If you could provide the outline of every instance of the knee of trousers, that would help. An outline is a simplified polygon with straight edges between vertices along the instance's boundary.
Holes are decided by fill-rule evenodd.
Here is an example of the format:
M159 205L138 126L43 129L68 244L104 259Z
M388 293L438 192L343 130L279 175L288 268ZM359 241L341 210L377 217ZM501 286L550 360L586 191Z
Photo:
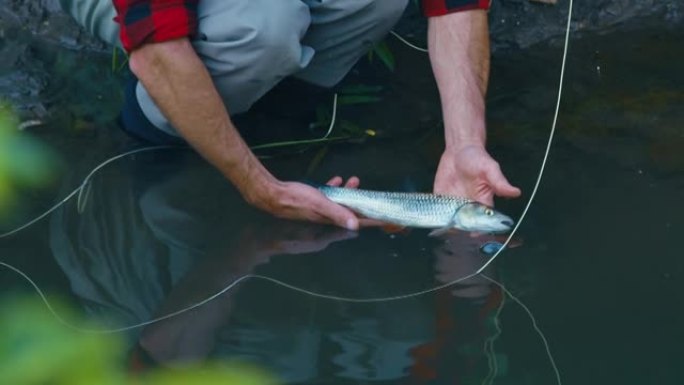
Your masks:
M388 31L396 24L403 14L408 4L408 0L365 0L368 4L366 8L367 16L368 19L379 28L384 29Z
M242 7L232 7L231 3L242 3L230 1L220 0L221 5L217 6L217 1L206 1L208 9L200 9L200 13L207 13L207 17L200 19L199 34L193 45L211 75L215 85L231 113L240 113L248 110L250 106L282 79L303 69L310 61L314 53L312 49L300 44L310 22L310 17L307 7L299 0L279 0L275 2L266 0L270 5L253 10L246 10ZM263 0L249 0L257 4Z
M98 38L104 42L113 46L122 47L119 37L119 26L114 20L116 13L112 1L90 0L59 0L62 9L68 14L81 26L92 35Z

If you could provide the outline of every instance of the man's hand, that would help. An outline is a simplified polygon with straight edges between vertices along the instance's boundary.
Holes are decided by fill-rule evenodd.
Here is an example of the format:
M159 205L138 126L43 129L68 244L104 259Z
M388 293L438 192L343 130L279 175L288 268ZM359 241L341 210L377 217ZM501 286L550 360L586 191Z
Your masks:
M448 150L441 157L434 183L434 192L439 194L461 196L476 200L482 203L492 206L494 195L512 198L520 196L520 190L509 183L502 173L497 162L491 158L483 147L472 145L452 152Z
M279 218L311 221L312 222L333 224L351 230L357 230L359 226L359 219L352 211L327 199L322 193L315 188L302 183L277 181L259 190L255 196L248 197L248 201L257 207L274 215ZM359 184L358 178L352 177L345 183L345 187L356 188ZM342 185L342 178L336 177L327 182L331 185L338 186Z
M510 185L501 172L498 163L491 158L485 149L486 135L485 112L485 98L489 74L489 37L486 11L478 10L452 13L448 15L430 18L428 32L431 62L440 93L445 125L445 139L446 149L441 158L435 178L434 191L441 194L462 196L476 200L492 206L494 195L509 197L516 197L520 195L520 190Z
M360 227L381 226L383 222L365 218L360 218L352 211L328 199L317 189L302 183L277 181L265 187L255 189L256 194L244 194L251 204L280 218L286 219L303 220L314 222L331 224L355 231ZM335 186L343 186L349 188L358 188L360 182L357 177L351 177L345 183L341 177L337 176L328 181L326 185Z

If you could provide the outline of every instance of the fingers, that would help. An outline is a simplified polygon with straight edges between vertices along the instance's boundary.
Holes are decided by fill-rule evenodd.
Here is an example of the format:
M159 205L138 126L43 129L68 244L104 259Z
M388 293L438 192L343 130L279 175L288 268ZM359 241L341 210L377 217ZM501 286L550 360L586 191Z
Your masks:
M338 229L331 233L326 237L325 242L328 244L353 239L359 236L357 232L349 231L342 229Z
M343 182L343 180L340 176L336 176L332 178L325 184L327 185L337 187L341 186Z
M345 184L345 187L350 188L358 188L360 184L360 181L358 177L354 176L353 176L349 178Z
M321 195L316 208L317 215L321 216L334 224L352 231L357 231L360 225L359 220L355 214L350 210L329 200ZM344 187L351 188L358 188L360 181L358 177L352 176L344 183ZM344 181L341 177L335 176L329 180L326 185L338 187L342 185Z
M316 204L315 210L318 215L325 218L334 224L352 231L357 231L359 227L359 220L353 212L348 209L329 200L322 195Z
M338 187L343 185L344 182L344 187L349 188L356 188L360 185L360 181L358 177L354 176L350 177L346 182L339 176L334 176L336 177L331 178L326 184L330 186Z
M511 185L505 177L498 166L492 167L487 170L486 176L491 187L495 195L505 197L513 198L517 197L521 195L520 189Z

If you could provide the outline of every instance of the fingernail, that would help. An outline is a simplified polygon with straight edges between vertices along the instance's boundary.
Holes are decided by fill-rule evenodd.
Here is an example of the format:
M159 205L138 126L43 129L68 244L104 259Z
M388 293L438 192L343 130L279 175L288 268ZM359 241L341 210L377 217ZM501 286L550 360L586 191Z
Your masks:
M346 228L349 230L355 231L357 228L357 224L355 220L350 218L350 219L347 220L346 224Z

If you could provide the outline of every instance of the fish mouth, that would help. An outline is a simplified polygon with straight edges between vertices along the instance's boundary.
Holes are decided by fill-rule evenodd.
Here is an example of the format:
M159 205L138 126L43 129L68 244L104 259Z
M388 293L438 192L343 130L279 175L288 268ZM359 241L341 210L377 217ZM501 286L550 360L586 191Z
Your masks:
M510 231L510 228L499 228L495 229L488 230L487 233L492 234L502 234L506 233Z
M494 222L488 227L487 232L494 234L499 234L508 232L511 230L515 223L512 219L508 218L504 218Z

